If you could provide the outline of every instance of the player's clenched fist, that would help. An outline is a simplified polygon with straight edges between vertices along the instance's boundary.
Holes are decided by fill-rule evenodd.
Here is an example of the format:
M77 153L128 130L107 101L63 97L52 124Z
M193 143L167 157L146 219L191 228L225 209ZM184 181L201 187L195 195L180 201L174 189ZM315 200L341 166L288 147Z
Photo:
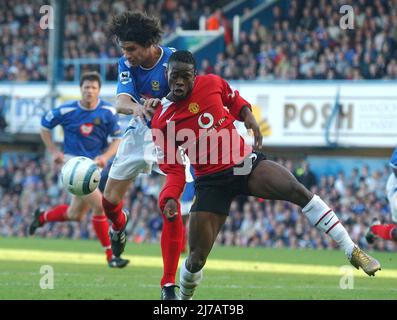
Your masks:
M64 153L58 150L57 150L52 153L52 159L54 163L58 164L62 164L64 160Z
M169 221L171 221L175 220L176 216L177 216L178 212L177 202L173 199L170 199L166 202L163 213Z
M104 168L108 160L105 156L101 155L96 157L95 157L94 161L97 165L98 167L103 168Z
M145 116L147 119L151 119L157 108L160 105L161 101L160 99L155 98L152 98L145 100L144 105L143 112Z

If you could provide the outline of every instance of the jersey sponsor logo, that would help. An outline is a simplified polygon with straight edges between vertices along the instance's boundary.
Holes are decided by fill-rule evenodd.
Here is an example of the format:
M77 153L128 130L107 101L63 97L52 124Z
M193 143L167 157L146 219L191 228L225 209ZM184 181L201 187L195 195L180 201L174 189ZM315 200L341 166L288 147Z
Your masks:
M211 128L214 123L214 118L212 114L208 113L203 113L199 118L198 120L198 124L201 128L206 129Z
M88 136L92 133L94 128L94 124L90 123L85 123L80 126L80 133L84 136Z
M160 82L156 80L152 80L151 82L152 90L155 91L159 91L160 89Z
M49 122L50 122L54 119L54 115L51 109L50 111L48 111L45 117L45 120Z
M189 104L188 109L191 113L196 114L200 111L199 105L196 103L193 102Z
M122 71L119 76L119 78L120 82L124 85L130 83L128 82L132 82L132 80L130 76L130 72L128 71Z

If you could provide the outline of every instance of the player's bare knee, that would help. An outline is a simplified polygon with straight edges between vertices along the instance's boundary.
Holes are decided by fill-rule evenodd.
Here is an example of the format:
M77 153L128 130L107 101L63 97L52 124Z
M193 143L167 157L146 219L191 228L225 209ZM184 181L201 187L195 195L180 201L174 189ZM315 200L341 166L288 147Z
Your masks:
M392 239L397 242L397 227L396 227L392 230L392 234L390 235L392 235Z
M295 179L291 181L290 186L290 192L289 192L291 199L289 200L302 207L303 207L310 201L313 196L313 194L303 185L298 181Z
M188 268L190 272L194 273L200 271L204 266L206 261L206 257L202 254L201 253L192 251L188 260Z
M109 202L113 204L118 204L121 200L120 196L115 192L111 190L108 190L105 188L103 195L104 198Z
M73 210L68 210L67 213L68 220L73 221L75 221L80 222L82 218L82 215L77 212Z
M110 187L109 189L106 185L104 192L103 191L103 196L107 201L112 202L111 199L112 201L112 193L110 189Z
M105 216L105 214L102 207L97 207L99 208L94 208L93 215L98 216Z

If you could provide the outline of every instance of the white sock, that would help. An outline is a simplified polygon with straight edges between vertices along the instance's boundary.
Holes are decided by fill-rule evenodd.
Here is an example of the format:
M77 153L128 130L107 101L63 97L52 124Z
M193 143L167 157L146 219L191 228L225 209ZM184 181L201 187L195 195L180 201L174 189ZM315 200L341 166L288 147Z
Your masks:
M310 223L318 229L327 234L335 241L336 241L341 249L344 250L345 254L350 257L351 254L355 245L355 244L351 239L345 228L343 226L336 215L320 197L315 194L310 201L302 210L306 217L309 219Z
M203 275L202 268L199 272L193 273L189 272L186 268L186 263L187 257L182 263L180 271L180 296L181 300L191 300L194 293L195 289L201 281L203 277Z

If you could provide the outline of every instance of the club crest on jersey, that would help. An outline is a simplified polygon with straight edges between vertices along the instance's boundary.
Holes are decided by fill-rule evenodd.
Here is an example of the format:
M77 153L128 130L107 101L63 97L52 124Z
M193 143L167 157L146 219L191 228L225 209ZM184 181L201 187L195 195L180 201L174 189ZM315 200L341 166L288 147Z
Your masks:
M84 136L88 136L92 133L94 128L94 124L90 123L85 123L80 126L80 133Z
M101 123L101 119L98 117L94 119L94 124L96 125L100 125Z
M160 89L160 82L156 80L152 80L151 82L152 90L155 91L159 91Z
M200 111L199 105L196 103L193 102L189 104L188 109L191 113L196 114Z
M132 82L132 80L130 76L130 72L128 71L122 71L119 75L119 79L122 84L124 85L130 83L128 82Z

